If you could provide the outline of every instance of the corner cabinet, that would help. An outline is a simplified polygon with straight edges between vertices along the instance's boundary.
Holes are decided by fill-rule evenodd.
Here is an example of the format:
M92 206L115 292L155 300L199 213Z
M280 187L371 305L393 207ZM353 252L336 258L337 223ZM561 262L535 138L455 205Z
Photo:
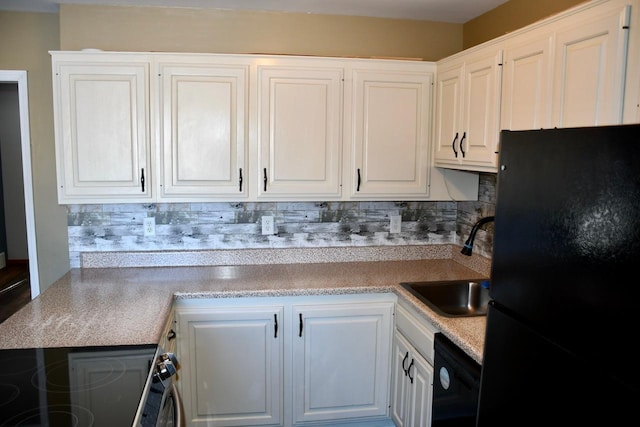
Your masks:
M637 123L640 119L640 38L629 35L640 23L640 2L636 0L593 0L514 32L437 62L435 166L475 171L497 172L498 139L500 130L522 130L558 127L596 126ZM502 51L504 62L499 58Z
M352 126L351 135L352 139L351 198L386 198L425 197L429 196L431 122L432 114L432 91L434 72L426 69L422 64L423 71L394 68L376 70L354 69L352 73Z
M497 149L499 134L499 109L500 103L502 52L501 46L493 45L452 61L444 60L438 63L438 74L436 86L436 113L435 166L461 168L467 170L493 172L497 170Z
M67 55L52 55L54 113L58 200L63 203L150 202L153 198L152 156L153 152L150 136L150 63L148 57L137 55L120 55L105 57L99 54Z
M183 398L188 426L309 426L324 425L393 426L389 413L389 371L395 295L387 294L297 297L234 298L183 300L176 301L177 353L181 368L178 384Z
M435 329L399 303L396 308L396 322L392 354L392 395L391 416L397 427L431 427L431 412L433 396L434 360L434 341Z

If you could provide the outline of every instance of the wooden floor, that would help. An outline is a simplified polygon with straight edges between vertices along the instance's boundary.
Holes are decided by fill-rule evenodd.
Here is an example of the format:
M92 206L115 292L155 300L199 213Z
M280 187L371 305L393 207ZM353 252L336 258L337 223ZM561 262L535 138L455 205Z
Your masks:
M0 323L1 323L29 302L31 298L29 278L29 269L28 262L24 261L18 261L14 262L8 261L6 267L0 270Z

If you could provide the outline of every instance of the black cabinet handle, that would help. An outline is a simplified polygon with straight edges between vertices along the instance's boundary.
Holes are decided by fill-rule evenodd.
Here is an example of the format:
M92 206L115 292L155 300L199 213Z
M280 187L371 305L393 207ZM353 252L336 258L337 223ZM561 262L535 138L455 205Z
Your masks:
M413 378L410 373L410 370L414 363L414 359L412 359L410 364L408 368L407 367L407 371L410 381L410 383L413 384Z
M267 175L267 170L265 167L263 170L263 176L264 190L266 193L267 189L267 184L268 180Z
M277 314L274 314L274 338L277 338L278 328Z
M357 190L359 193L360 189L361 179L361 175L360 168L358 168L357 171Z
M300 312L299 317L299 337L303 336L302 335L303 327L303 322L302 315Z
M408 370L405 367L405 363L408 358L409 353L407 351L405 356L402 361L402 368L404 372L405 376L409 375L408 374Z
M464 132L462 138L460 142L460 151L462 155L463 158L465 158L465 152L463 148L463 144L466 138L466 132Z
M167 340L170 341L176 338L176 332L172 329L168 332L167 336Z
M243 177L242 172L242 168L239 168L239 192L242 192Z
M458 156L458 153L456 149L456 143L458 139L459 134L456 132L454 139L452 143L452 147L454 154L455 158L459 157Z
M141 171L141 176L140 180L141 186L141 190L144 194L145 188L145 181L144 168L142 168Z

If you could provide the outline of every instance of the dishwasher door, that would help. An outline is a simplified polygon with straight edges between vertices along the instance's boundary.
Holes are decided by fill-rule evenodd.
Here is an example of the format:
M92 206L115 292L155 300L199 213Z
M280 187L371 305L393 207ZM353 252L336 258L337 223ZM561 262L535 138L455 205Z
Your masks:
M432 419L432 427L475 427L477 414L481 366L441 333L436 333L434 344L435 351L434 362L434 373Z

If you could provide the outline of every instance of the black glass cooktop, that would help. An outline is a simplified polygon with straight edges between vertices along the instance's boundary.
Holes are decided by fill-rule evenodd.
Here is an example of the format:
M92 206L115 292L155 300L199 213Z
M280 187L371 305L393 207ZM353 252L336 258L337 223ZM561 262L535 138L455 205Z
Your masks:
M157 347L156 345L140 345L134 346L41 348L0 350L0 427L33 426L71 427L131 427L137 410Z

